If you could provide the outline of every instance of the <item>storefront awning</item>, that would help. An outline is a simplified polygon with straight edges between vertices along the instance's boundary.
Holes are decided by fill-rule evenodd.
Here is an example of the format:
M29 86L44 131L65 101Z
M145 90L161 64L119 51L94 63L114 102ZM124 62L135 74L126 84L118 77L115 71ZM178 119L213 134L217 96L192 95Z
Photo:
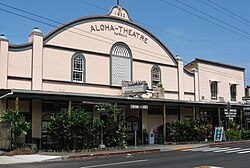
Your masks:
M29 99L37 99L48 100L67 101L71 100L72 101L76 101L96 103L108 103L131 104L138 104L153 105L157 105L176 106L189 106L210 107L222 107L220 108L226 107L227 103L225 102L208 102L181 100L164 99L148 98L131 97L125 96L108 95L96 94L77 93L65 92L40 91L29 90L13 89L0 89L0 99L12 98L19 97L21 100L22 98ZM248 107L249 105L238 103L232 103L231 106L238 107Z

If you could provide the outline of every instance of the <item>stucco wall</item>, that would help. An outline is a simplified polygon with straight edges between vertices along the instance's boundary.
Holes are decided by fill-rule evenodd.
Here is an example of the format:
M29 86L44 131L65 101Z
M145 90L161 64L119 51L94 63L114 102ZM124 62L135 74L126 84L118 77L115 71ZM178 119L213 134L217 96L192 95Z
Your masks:
M7 82L8 89L22 89L31 90L31 81L22 80L8 79L8 84Z
M41 118L41 104L42 104L41 100L32 100L32 137L39 138L41 138L41 123L42 119Z
M22 77L31 78L31 74L32 58L32 51L30 48L30 50L14 52L9 51L8 62L8 76Z
M165 99L169 99L178 100L178 93L172 93L168 92L166 93L165 91L164 97Z
M188 94L184 94L184 100L187 100L194 101L195 95Z
M148 115L148 130L153 129L155 129L160 126L163 125L163 116L161 115Z
M64 81L71 81L71 59L74 53L74 52L59 50L54 49L44 48L43 57L43 78L46 79Z
M161 67L162 77L162 81L163 87L164 87L166 91L178 91L178 71L177 71L178 69L174 67Z
M192 76L184 72L183 74L184 86L184 92L187 92L194 93L194 76Z
M70 92L81 93L98 94L115 95L121 95L121 89L118 89L106 87L91 85L78 84L70 83L60 83L48 82L44 82L43 85L43 90L47 91L64 92Z
M89 83L101 84L108 85L110 84L110 61L109 57L105 57L94 55L92 55L86 54L86 82Z
M237 89L236 102L237 102L241 101L243 96L244 96L244 75L243 71L238 70L225 67L212 65L203 63L198 63L199 76L200 96L200 100L204 95L205 100L218 101L219 97L223 97L226 102L231 100L230 91L230 84L237 84ZM216 100L211 100L210 85L211 80L212 81L218 81L218 96L217 94L218 99Z
M132 27L121 22L115 21L104 21L97 20L89 22L83 24L79 24L67 29L67 30L63 31L48 41L46 44L54 45L83 50L93 51L102 53L109 54L112 46L114 44L117 42L123 42L127 44L130 48L132 52L132 57L136 59L151 61L158 62L162 62L171 65L176 65L173 61L162 48L162 47L147 35L138 28ZM130 34L133 32L138 33L144 37L148 39L146 43L142 41L138 35L132 36L127 33L124 33L125 28L127 30L131 30ZM109 26L109 29L100 30L101 25ZM110 26L114 26L115 31L110 31Z

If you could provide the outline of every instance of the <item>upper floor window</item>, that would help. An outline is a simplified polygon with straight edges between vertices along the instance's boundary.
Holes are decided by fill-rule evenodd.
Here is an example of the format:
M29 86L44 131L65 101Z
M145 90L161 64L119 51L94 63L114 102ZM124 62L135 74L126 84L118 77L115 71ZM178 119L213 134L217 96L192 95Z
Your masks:
M132 56L131 52L129 48L126 44L122 43L119 42L119 43L114 44L112 48L111 49L110 63L111 65L111 75L110 80L111 85L116 86L121 86L123 80L126 81L131 81L132 79L131 68L132 70Z
M85 80L85 60L84 56L80 53L75 53L72 58L72 81L77 82L84 82Z
M236 84L231 84L230 87L231 102L232 101L236 101L236 88L237 90Z
M161 82L161 71L159 66L158 65L154 65L152 68L152 73L151 71L152 75L152 87L157 87Z
M211 99L217 99L218 89L218 82L216 81L212 81L210 84L211 95Z

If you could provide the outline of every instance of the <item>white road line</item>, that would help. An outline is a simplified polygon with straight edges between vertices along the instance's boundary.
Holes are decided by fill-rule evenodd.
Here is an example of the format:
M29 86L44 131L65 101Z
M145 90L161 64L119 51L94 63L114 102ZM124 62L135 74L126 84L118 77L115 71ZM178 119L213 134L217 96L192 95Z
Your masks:
M228 147L224 148L216 147L212 148L208 147L204 147L202 148L196 148L190 149L180 150L183 151L194 151L207 152L211 151L224 149L228 149Z
M245 149L241 149L230 151L224 152L227 153L232 153L237 152L238 153L242 151L245 151L250 150L249 148Z
M201 148L193 148L181 150L182 151L200 151L208 149L209 149L211 148L203 147Z
M229 149L229 147L222 148L220 147L215 147L213 148L208 148L207 150L203 150L206 152L211 151L213 152L214 151L225 149Z
M250 150L242 152L237 152L240 154L250 153Z
M125 164L138 163L142 162L146 162L149 160L135 160L133 161L122 162L114 163L106 164L98 165L94 165L90 166L80 167L81 168L90 168L103 167L112 166Z
M193 168L222 168L224 167L211 166L205 165L203 166L198 166Z
M225 149L214 151L212 151L217 153L218 152L222 152L235 150L242 149L240 148L232 148L228 149L229 148Z

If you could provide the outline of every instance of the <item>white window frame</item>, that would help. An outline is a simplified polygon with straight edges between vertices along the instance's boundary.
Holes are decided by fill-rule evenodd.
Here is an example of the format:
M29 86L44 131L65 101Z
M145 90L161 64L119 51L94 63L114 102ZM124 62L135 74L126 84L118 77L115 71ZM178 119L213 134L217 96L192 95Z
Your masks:
M152 68L151 72L152 78L152 88L159 86L157 85L161 83L161 70L159 66L158 65L154 65ZM158 77L155 77L155 74L158 74Z
M211 81L210 85L210 89L211 99L217 99L218 97L218 81Z
M230 100L232 101L236 101L237 97L237 84L230 84ZM233 93L232 91L232 87L234 87L235 93L233 96L232 92ZM236 97L233 97L234 95Z
M72 81L74 82L78 82L80 83L85 82L85 57L80 53L75 53L72 57ZM77 80L77 78L73 76L78 73L79 73L81 77L80 79L82 80ZM79 64L82 64L78 67L76 67L76 66L77 62ZM80 63L79 60L78 61L78 62L75 61L77 60L75 59L80 59Z
M126 44L121 42L116 42L112 47L110 53L110 85L115 86L122 86L122 80L129 81L133 80L132 79L132 54L130 49ZM119 64L121 60L126 61L124 60L129 61L127 65L127 67L124 66L126 65L123 65L124 69L118 69L122 67ZM116 81L117 79L122 78L127 75L128 76L125 80L125 78L120 81ZM126 73L128 74L125 74Z

